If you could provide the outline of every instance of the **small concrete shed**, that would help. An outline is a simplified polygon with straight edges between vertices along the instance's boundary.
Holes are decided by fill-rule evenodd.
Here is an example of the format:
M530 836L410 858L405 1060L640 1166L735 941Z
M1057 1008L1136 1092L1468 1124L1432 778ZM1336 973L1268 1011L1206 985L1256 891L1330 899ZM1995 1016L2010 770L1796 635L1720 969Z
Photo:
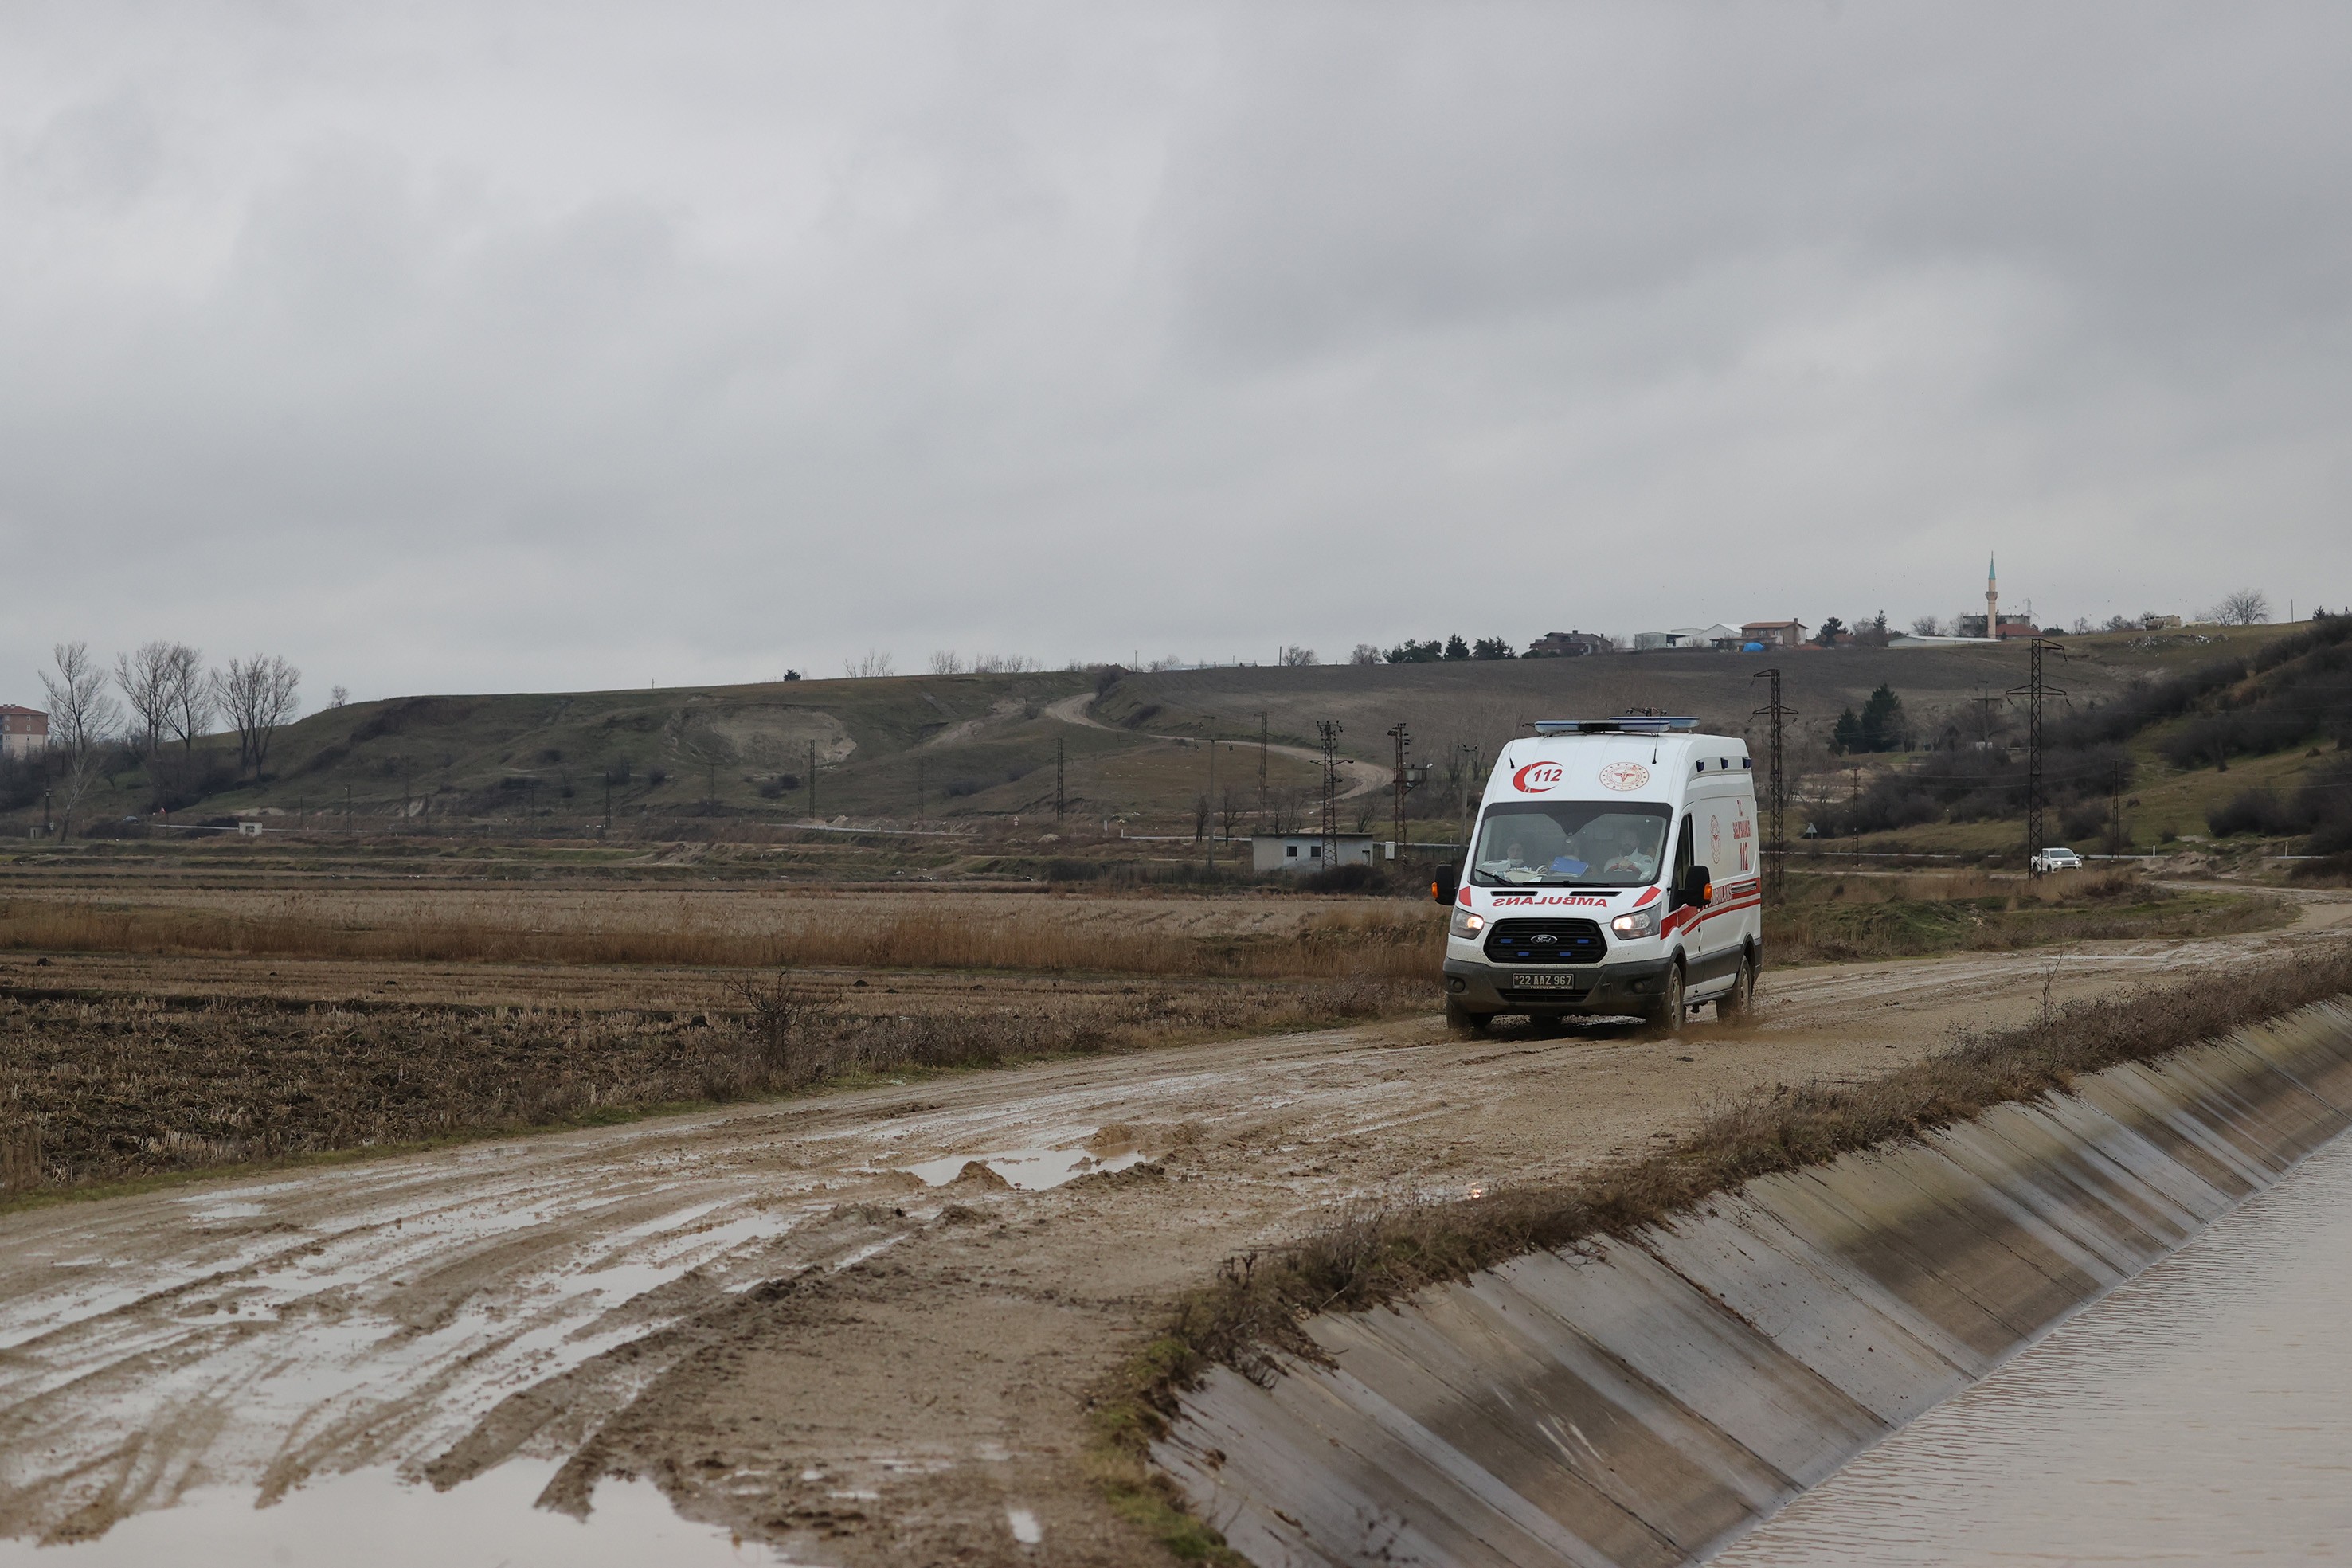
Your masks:
M1276 835L1255 835L1251 838L1254 870L1258 872L1285 871L1318 871L1326 868L1324 836L1318 832L1297 832ZM1336 851L1330 864L1373 863L1375 837L1370 833L1343 832L1336 835Z

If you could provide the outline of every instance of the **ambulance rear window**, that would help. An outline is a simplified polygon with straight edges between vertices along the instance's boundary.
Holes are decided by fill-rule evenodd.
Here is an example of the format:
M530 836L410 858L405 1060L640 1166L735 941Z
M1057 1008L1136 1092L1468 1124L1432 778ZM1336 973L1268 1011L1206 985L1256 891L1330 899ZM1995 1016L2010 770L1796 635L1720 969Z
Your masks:
M1618 801L1548 801L1499 804L1489 808L1481 821L1470 877L1474 884L1489 886L1550 885L1621 888L1655 882L1671 816L1667 806Z

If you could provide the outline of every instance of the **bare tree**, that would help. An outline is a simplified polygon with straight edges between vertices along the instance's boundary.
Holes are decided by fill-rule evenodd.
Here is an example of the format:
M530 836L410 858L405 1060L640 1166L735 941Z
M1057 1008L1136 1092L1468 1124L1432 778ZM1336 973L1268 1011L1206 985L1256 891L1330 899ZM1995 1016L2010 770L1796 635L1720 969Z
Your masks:
M895 674L895 660L889 653L870 648L865 655L854 660L845 659L845 674L851 678L865 678L886 677Z
M1374 644L1360 643L1352 649L1349 662L1355 665L1376 665L1382 662L1381 653Z
M1295 645L1286 645L1278 652L1278 662L1284 667L1301 667L1317 665L1319 662L1315 650Z
M105 692L106 674L91 660L85 643L56 644L53 653L57 673L40 674L49 709L49 739L62 810L60 834L69 836L74 811L100 771L102 752L120 717L121 708Z
M169 650L164 677L164 729L182 743L184 758L193 748L193 740L208 732L215 711L214 684L204 668L200 650L176 643Z
M1251 806L1251 794L1232 784L1223 786L1218 813L1222 826L1222 837L1229 842L1234 837L1235 825L1249 812Z
M1197 842L1206 836L1213 815L1213 802L1209 795L1203 790L1196 795L1192 808L1194 828L1193 841Z
M2222 624L2250 626L2269 622L2272 618L2272 609L2265 594L2260 591L2248 588L2227 594L2206 614L2205 619Z
M350 694L347 687L339 684L331 688L328 705L329 708L339 708L347 705L350 699ZM798 679L797 674L788 672L786 679Z
M113 676L122 693L133 724L128 738L142 762L151 758L169 727L174 644L158 641L142 644L133 654L117 654Z
M941 675L960 674L964 672L964 663L961 653L952 650L933 651L929 660L929 667L932 674Z
M239 769L249 768L258 779L276 729L289 721L297 712L300 672L281 656L256 653L248 662L232 659L225 670L215 673L211 681L219 705L239 737Z
M1911 631L1914 635L1924 637L1932 637L1944 635L1942 622L1935 616L1930 614L1916 617L1911 623Z

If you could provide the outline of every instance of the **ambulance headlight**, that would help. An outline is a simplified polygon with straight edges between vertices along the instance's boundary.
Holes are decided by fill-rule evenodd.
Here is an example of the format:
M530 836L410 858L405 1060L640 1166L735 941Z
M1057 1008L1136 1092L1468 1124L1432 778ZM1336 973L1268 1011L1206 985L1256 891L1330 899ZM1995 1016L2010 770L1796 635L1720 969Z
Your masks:
M1658 916L1654 909L1643 909L1618 915L1611 921L1611 930L1622 938L1643 938L1656 936L1659 929Z
M1486 917L1458 906L1453 912L1450 926L1450 936L1458 938L1471 937L1483 931L1486 924Z

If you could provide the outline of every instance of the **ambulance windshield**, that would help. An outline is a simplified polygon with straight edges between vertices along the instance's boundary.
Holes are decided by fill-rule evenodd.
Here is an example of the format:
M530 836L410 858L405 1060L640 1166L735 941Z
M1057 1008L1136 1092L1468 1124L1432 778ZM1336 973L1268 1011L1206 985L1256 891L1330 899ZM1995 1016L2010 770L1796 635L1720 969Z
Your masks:
M1482 821L1470 879L1476 885L1555 885L1624 887L1651 883L1657 877L1671 814L1667 806L1621 802L1562 802L1505 803L1489 808Z

